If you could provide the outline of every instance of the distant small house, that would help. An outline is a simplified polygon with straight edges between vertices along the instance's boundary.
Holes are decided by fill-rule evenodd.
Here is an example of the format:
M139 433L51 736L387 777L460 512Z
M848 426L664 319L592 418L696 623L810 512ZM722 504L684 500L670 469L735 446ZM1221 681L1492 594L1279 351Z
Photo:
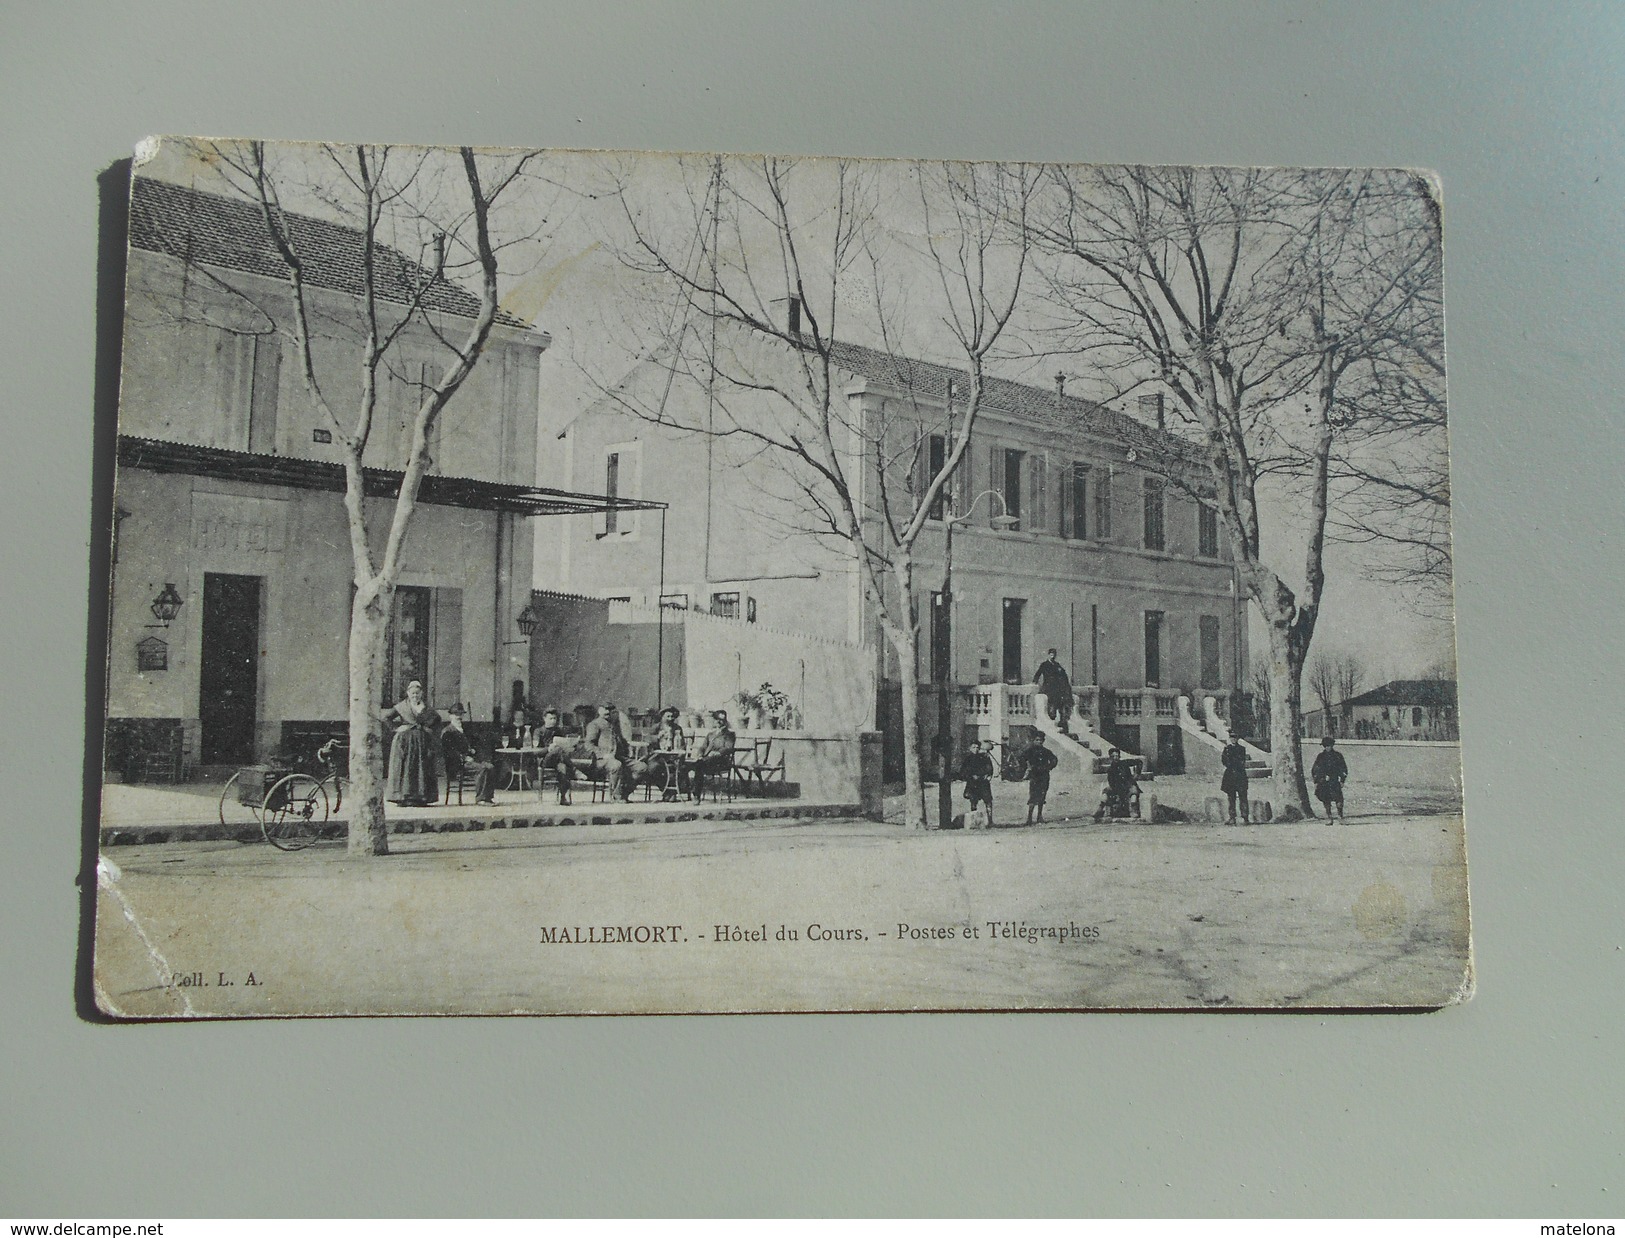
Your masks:
M1338 734L1349 738L1374 739L1455 741L1458 737L1456 683L1452 680L1395 680L1341 703L1335 711L1339 719ZM1312 733L1320 733L1312 725L1305 728Z

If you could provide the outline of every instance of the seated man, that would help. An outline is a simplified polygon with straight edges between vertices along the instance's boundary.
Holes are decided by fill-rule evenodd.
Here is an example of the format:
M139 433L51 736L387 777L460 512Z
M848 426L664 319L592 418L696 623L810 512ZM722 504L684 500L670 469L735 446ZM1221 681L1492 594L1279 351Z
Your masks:
M638 771L630 766L630 745L620 727L618 714L614 704L606 703L598 707L597 717L588 723L582 737L582 746L587 749L595 769L604 775L609 798L623 802L630 800L632 781Z
M647 780L663 790L662 801L672 801L677 798L681 781L681 764L687 751L687 741L679 723L679 710L675 707L667 707L660 712L660 720L655 733L647 764Z
M729 776L733 766L735 734L729 725L728 714L723 710L715 710L711 716L712 727L697 742L681 768L684 788L694 802L701 802L706 776Z
M440 736L444 764L448 780L447 793L449 798L450 780L464 773L473 773L475 780L475 804L494 805L493 784L494 763L478 760L463 728L466 711L460 703L452 706L447 715L446 724Z
M1139 787L1133 764L1122 759L1121 751L1112 747L1108 754L1108 765L1105 784L1102 789L1101 801L1094 818L1097 822L1104 820L1108 815L1115 819L1130 817L1132 810L1132 800Z
M557 804L562 806L571 804L571 790L576 772L569 756L574 746L574 738L561 728L559 710L550 708L544 711L542 727L534 734L534 746L540 750L539 769L553 772L557 783ZM538 795L542 784L538 779Z

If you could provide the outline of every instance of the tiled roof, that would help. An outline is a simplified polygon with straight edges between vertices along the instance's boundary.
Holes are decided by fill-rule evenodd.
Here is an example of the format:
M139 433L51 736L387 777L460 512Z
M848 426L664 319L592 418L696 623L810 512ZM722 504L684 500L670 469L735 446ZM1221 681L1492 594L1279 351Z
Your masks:
M1194 463L1201 460L1199 447L1189 440L1160 430L1096 402L1070 396L1058 398L1056 391L987 375L984 380L984 407L1063 431L1071 430L1101 435L1146 452L1175 455ZM969 373L954 367L896 355L845 342L833 343L832 361L857 376L906 390L928 399L942 399L950 378L955 382L956 395L962 398L969 388Z
M1452 680L1396 680L1344 702L1343 706L1389 706L1456 707L1456 683Z
M214 267L285 279L288 271L269 238L259 205L142 176L132 180L130 246ZM290 212L285 215L308 284L360 296L364 293L363 275L364 236L359 230L347 226ZM399 304L407 303L415 286L430 275L425 268L380 243L374 250L376 292L380 299ZM424 299L425 308L470 319L478 315L479 300L464 288L442 277L436 280ZM499 308L496 322L508 327L529 330L531 325Z

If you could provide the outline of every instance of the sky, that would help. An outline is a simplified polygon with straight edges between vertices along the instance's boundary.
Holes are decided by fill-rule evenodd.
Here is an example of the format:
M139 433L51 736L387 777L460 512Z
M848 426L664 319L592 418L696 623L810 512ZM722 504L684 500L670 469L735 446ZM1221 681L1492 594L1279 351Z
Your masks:
M618 379L670 324L675 300L664 286L629 268L626 258L638 252L617 187L651 234L670 239L673 260L691 259L694 211L704 207L711 157L551 151L533 160L498 205L492 226L501 248L501 298L504 309L550 333L553 343L542 357L538 481L557 484L548 453L557 431ZM902 162L861 161L851 169L878 225L871 249L844 269L839 286L837 334L870 346L881 343L874 306L880 303L899 351L951 364L956 351L928 248L951 238L952 228L941 212L926 216L917 180ZM1366 664L1368 685L1454 665L1454 624L1401 588L1372 581L1364 570L1381 551L1333 543L1326 552L1327 584L1314 649L1329 658L1352 654ZM1022 284L1023 300L992 371L1048 387L1057 369L1068 374L1068 394L1104 399L1113 389L1083 358L1030 355L1043 350L1025 307L1036 298L1040 282L1029 273ZM829 249L837 173L835 160L813 160L796 167L792 209L811 267ZM337 218L334 169L317 146L278 146L284 206L313 215ZM1265 559L1293 588L1301 585L1305 540L1292 503L1267 491L1261 494ZM218 192L228 191L214 165L186 143L170 139L147 151L138 173ZM412 187L443 214L467 197L454 150L428 158ZM735 241L763 272L782 271L769 232L742 212ZM780 313L783 280L760 279L756 288L764 312ZM993 260L987 280L996 290L1008 287L1013 268ZM1267 648L1256 614L1251 635L1255 666ZM418 237L402 234L401 247L412 253ZM1132 397L1113 403L1132 415ZM728 176L747 171L729 160ZM487 169L503 166L493 153Z

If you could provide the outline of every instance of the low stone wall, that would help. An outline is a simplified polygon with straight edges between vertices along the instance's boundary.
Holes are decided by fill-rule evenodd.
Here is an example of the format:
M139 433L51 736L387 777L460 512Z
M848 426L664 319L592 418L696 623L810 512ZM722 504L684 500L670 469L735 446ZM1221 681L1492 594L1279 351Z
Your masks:
M1399 787L1415 792L1437 792L1461 795L1461 767L1460 744L1455 742L1338 739L1336 746L1348 763L1351 782L1376 787ZM1303 743L1305 774L1322 747L1316 740Z
M553 810L500 809L482 816L432 816L387 821L390 835L485 832L496 830L697 821L728 821L845 819L874 815L856 804L774 804L767 801L739 801L733 804L665 805L646 811L618 811L620 806L599 804ZM255 823L226 823L215 822L167 825L141 824L102 827L98 833L101 847L111 847L213 841L264 842L260 826ZM348 821L340 819L329 822L322 836L333 841L348 838Z
M883 812L881 769L881 734L873 731L854 735L832 735L775 730L738 732L738 741L771 740L770 761L776 763L783 753L786 781L798 785L800 798L816 802L858 803L864 815L879 819Z

